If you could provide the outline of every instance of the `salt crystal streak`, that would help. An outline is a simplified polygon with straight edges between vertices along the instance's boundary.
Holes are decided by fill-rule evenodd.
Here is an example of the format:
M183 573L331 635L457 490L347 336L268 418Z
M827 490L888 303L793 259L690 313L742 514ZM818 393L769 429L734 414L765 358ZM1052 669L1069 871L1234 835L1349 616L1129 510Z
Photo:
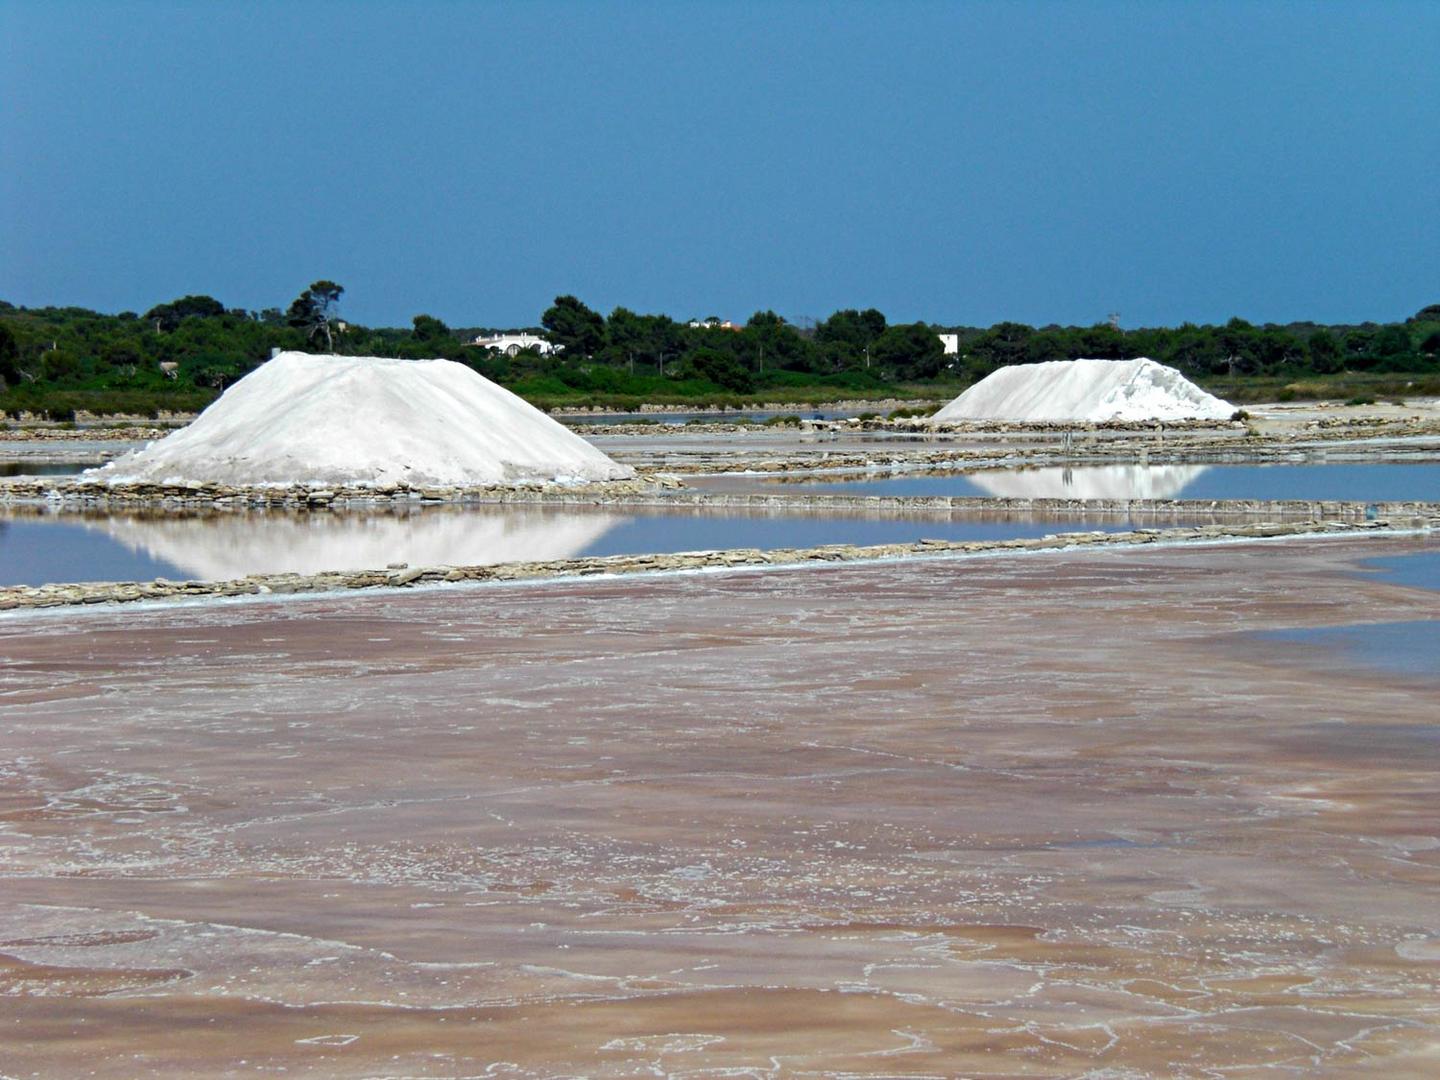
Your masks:
M525 401L463 365L442 359L415 361L283 352L237 382L187 427L84 476L89 479L116 482L194 482L232 485L487 486L543 481L580 483L630 478L634 474Z
M1130 360L1081 359L1007 366L996 371L961 394L931 418L931 423L952 423L975 420L999 420L1023 422L1068 422L1222 420L1233 416L1234 406L1200 389L1174 369L1145 358Z

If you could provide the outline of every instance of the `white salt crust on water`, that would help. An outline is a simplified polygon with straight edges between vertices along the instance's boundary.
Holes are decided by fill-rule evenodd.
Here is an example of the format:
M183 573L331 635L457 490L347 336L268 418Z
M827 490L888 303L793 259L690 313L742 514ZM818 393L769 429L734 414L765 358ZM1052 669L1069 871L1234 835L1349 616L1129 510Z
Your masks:
M1236 411L1232 405L1202 390L1174 369L1145 358L1130 360L1079 359L1002 367L964 392L932 417L932 424L976 420L997 420L1027 422L1087 422L1203 419L1226 420Z
M83 476L113 482L197 482L233 485L351 485L482 486L542 481L589 482L631 478L635 474L517 396L461 364L441 359L416 361L285 352L234 384L187 427Z

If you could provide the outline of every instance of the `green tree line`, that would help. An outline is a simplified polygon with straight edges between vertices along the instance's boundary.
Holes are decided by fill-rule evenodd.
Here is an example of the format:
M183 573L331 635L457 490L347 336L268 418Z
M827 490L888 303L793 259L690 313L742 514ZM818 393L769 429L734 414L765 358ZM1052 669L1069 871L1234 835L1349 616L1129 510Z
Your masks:
M164 302L146 312L109 315L74 307L24 308L0 301L0 411L63 414L81 408L100 413L196 410L281 349L418 359L439 357L456 360L540 403L732 400L794 392L876 395L918 385L940 387L948 393L1003 366L1084 357L1120 359L1149 356L1203 383L1261 377L1301 378L1349 373L1440 373L1440 304L1429 305L1402 323L1254 325L1238 318L1221 325L1121 329L1105 323L1081 328L1003 322L987 328L890 322L876 309L841 309L824 320L797 325L768 310L754 313L743 325L638 313L621 306L604 316L573 296L559 296L533 329L558 348L548 357L529 349L511 357L471 344L489 328L452 328L429 314L417 314L408 328L374 328L348 322L339 313L344 287L323 279L303 291L285 310L228 308L213 296L193 295ZM939 333L956 334L958 354L946 355Z

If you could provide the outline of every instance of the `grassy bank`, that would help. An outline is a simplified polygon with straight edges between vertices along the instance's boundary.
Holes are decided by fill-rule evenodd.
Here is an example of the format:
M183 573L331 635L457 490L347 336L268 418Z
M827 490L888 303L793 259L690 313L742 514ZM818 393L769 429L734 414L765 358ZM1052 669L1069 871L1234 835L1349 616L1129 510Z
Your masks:
M669 408L679 411L715 411L727 409L752 409L770 405L805 407L815 407L840 401L859 402L948 400L960 391L955 384L904 384L883 389L839 390L829 387L799 387L775 388L742 395L711 391L692 394L621 395L605 394L523 396L538 407L553 412L577 411L590 409L623 412L641 411L642 406Z
M1213 378L1199 382L1209 392L1237 404L1269 402L1332 400L1400 401L1407 398L1440 397L1440 375L1411 373L1341 373L1298 378L1264 377Z
M506 387L544 411L584 410L635 411L646 405L696 411L751 408L771 404L800 408L838 401L912 401L949 399L961 390L959 383L877 383L858 387L853 380L819 377L812 382L787 380L761 386L747 393L736 393L704 380L677 380L637 377L615 390L571 386L551 376L510 381ZM80 414L155 418L163 414L199 412L219 395L219 390L167 387L152 390L87 388L61 389L31 385L0 393L0 412L15 420L23 414L44 419L69 420Z

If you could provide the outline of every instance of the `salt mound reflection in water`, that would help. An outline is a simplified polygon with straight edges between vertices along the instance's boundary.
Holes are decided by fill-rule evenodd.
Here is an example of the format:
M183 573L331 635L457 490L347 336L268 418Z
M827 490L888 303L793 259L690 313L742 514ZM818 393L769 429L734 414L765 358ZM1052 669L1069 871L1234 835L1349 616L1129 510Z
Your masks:
M1176 497L1191 483L1208 469L1203 465L1157 465L1119 465L1068 467L1045 467L1012 471L978 471L966 477L989 495L1006 498L1142 499L1163 499Z
M495 564L504 562L559 559L577 556L625 518L614 514L513 510L434 511L409 514L268 514L177 517L110 517L86 522L86 527L105 533L130 549L168 563L201 580L225 580L260 573L312 574L324 571L378 569L400 561L414 566Z

